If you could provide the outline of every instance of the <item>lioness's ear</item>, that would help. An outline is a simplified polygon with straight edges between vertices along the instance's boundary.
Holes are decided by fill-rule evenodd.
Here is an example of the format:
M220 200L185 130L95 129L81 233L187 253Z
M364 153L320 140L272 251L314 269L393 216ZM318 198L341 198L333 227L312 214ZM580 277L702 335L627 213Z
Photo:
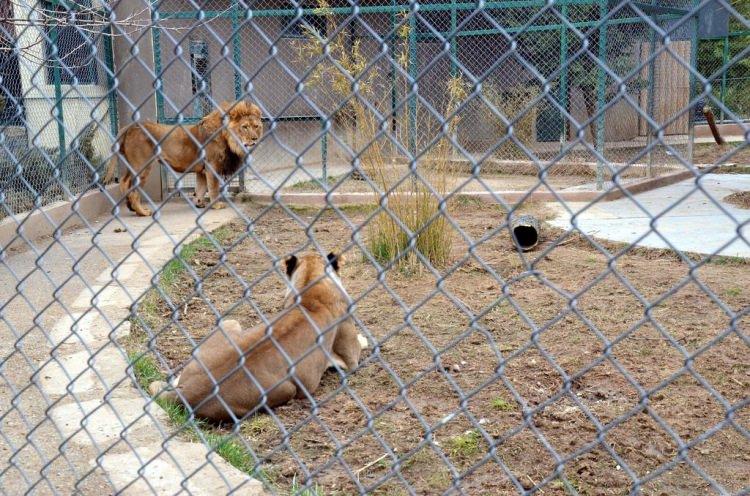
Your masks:
M327 258L329 262L333 268L337 273L339 272L340 262L340 256L334 253L335 252L330 252L327 256Z
M287 276L291 278L291 276L297 266L298 262L298 260L296 256L295 255L291 255L290 257L285 260L285 267Z

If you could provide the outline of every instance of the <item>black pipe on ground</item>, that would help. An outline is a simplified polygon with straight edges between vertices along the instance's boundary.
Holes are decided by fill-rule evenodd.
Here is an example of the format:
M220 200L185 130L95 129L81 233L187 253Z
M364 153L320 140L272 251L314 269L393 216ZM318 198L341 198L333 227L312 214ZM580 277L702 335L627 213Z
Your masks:
M511 229L515 243L523 251L528 251L532 249L538 244L540 227L539 221L534 217L530 215L526 215L515 218L511 222Z

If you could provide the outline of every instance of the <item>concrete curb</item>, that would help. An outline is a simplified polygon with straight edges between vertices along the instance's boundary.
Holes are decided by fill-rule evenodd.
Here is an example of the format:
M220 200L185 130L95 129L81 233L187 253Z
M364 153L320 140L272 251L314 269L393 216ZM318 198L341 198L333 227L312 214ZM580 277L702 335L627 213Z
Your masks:
M132 303L147 289L152 273L147 264L154 268L160 268L172 258L173 238L186 242L201 233L188 234L195 225L194 217L185 216L170 223L170 234L154 229L149 231L151 219L124 216L118 220L138 232L134 225L147 226L142 232L149 232L148 242L140 244L136 258L129 255L114 275L111 267L104 270L92 282L92 289L81 292L68 307L72 314L58 321L48 335L54 347L53 359L37 372L36 381L48 396L57 400L47 414L70 444L85 447L96 444L97 457L89 460L90 466L107 477L116 494L144 494L172 495L187 491L193 494L210 496L231 491L239 496L265 494L261 483L235 468L201 443L184 442L172 436L165 412L135 387L128 372L128 358L115 340L130 333L130 325L126 322ZM201 227L208 232L233 219L234 211L227 209L209 219L201 218ZM123 235L106 232L102 237Z
M64 201L56 202L31 212L13 217L8 217L0 221L0 245L5 249L22 244L26 244L21 235L29 240L33 240L52 235L57 231L78 227L84 224L82 218L93 219L111 210L114 206L108 196L116 197L119 184L112 184L105 187L106 194L100 190L85 193L73 201Z
M560 200L567 202L611 201L625 196L625 191L635 194L673 184L693 176L692 172L685 170L662 176L629 183L607 193L589 190L581 191L535 191L530 194L526 191L490 191L467 192L457 194L452 198L474 200L490 203L496 202L496 196L509 204L515 204L522 200L527 201L552 202ZM282 193L278 195L245 193L242 198L266 205L280 201L286 204L291 205L323 207L330 204L338 206L351 205L377 205L381 199L376 194L370 193Z

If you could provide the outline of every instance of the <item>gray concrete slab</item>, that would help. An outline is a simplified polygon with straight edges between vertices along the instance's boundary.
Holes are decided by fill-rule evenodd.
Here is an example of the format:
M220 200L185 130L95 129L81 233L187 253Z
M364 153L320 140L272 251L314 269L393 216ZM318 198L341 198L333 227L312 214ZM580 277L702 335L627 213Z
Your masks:
M640 246L656 248L667 248L671 246L681 251L727 256L750 257L750 210L737 208L723 201L726 196L734 192L750 190L750 174L709 174L697 181L693 179L636 195L633 200L625 198L609 202L599 202L593 205L586 203L548 204L559 215L549 223L554 226L568 230L576 227L582 231L597 238L628 243L635 243Z
M161 454L166 432L165 415L137 390L127 374L127 356L114 340L130 331L123 323L128 316L130 304L147 289L153 276L172 256L177 244L230 221L236 213L231 209L196 212L183 201L166 204L155 218L138 218L126 212L119 218L80 218L89 227L79 228L53 238L28 239L22 248L6 249L0 259L0 450L4 463L0 471L0 494L133 494L137 488L159 487L158 494L180 494L184 476L203 466L207 467L191 488L191 494L213 495L242 484L240 494L261 494L260 483L222 462L202 444L182 443L190 458L162 455L140 475L139 471L147 459L135 454Z

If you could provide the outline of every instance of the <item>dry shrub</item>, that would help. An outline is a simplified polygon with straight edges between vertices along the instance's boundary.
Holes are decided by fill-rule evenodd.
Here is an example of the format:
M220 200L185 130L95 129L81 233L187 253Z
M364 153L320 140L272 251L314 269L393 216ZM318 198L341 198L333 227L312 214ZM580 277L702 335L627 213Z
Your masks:
M305 40L297 44L299 58L304 61L315 60L326 50L328 56L312 69L307 83L319 93L315 97L328 101L329 108L341 107L332 113L332 118L350 132L349 143L360 158L363 171L386 197L387 207L372 220L368 227L368 244L372 255L382 263L395 262L397 266L410 272L419 272L422 266L416 252L421 253L433 266L441 266L447 261L451 248L450 226L440 209L440 199L446 194L452 145L443 134L429 148L423 160L429 167L420 165L418 176L404 177L391 159L392 144L383 131L390 128L390 100L383 96L391 94L390 82L380 74L377 67L368 67L370 60L363 51L360 39L350 40L345 35L346 30L327 40L322 39L317 32L309 30ZM467 84L461 77L446 80L445 90L446 98L443 115L451 116L467 96ZM409 26L405 22L399 30L395 60L404 70L408 70L408 46ZM408 143L408 109L398 113L395 138L406 147ZM318 14L327 16L329 34L338 31L326 1L320 0ZM447 135L454 135L460 118L456 116L448 120ZM397 79L399 94L407 94L408 79L402 77ZM354 79L358 82L356 94L352 89Z
M539 96L539 88L535 86L527 86L517 85L501 90L495 82L484 82L482 89L483 96L496 110L510 121L523 114L513 125L514 136L523 144L529 147L535 143L535 123L537 116L537 105L530 109L531 103ZM481 100L475 100L479 106L479 113L485 125L489 126L491 130L491 135L499 138L507 136L508 129L505 123ZM513 142L509 140L496 150L495 155L504 158L527 158L521 149Z

